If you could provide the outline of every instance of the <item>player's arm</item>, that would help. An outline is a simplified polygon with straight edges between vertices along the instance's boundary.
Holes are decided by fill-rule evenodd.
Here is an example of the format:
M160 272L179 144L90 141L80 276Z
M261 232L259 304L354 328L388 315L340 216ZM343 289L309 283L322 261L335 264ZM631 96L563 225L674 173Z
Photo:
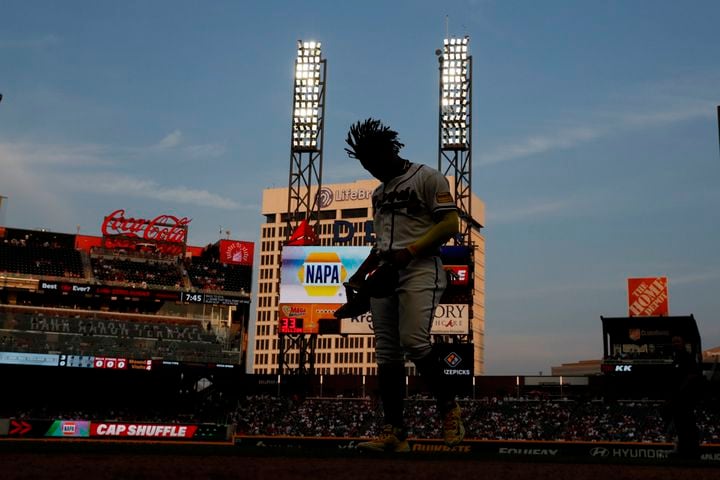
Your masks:
M413 257L421 256L433 252L459 232L459 217L456 210L449 210L441 213L441 217L424 235L407 247Z
M396 250L388 253L385 259L399 268L404 268L413 258L427 255L432 253L456 234L459 230L459 217L457 211L453 209L440 212L438 220L424 235L404 249Z

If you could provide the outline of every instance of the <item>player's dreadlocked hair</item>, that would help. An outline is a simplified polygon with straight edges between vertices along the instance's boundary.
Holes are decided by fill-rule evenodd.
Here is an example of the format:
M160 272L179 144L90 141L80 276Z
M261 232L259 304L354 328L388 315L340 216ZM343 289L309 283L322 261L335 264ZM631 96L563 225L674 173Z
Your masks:
M397 155L404 144L398 141L398 133L387 126L383 125L381 121L372 118L368 118L363 122L359 121L351 126L347 136L346 141L350 148L345 148L345 150L351 158L368 158L373 156L380 152L390 149Z

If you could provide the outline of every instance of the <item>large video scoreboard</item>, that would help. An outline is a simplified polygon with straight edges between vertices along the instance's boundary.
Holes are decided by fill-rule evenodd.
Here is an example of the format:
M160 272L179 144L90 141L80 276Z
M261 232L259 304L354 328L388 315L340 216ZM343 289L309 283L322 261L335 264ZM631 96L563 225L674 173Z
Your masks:
M335 319L334 312L347 301L343 283L354 274L370 253L370 247L307 246L283 247L278 315L278 330L280 334L303 334L336 333L358 335L372 335L372 319L370 312L353 318ZM438 305L432 327L432 333L438 335L467 335L470 327L473 284L473 267L472 248L465 246L446 246L441 249L441 256L448 279L448 285Z
M337 325L339 321L334 318L334 311L347 302L343 281L347 281L357 270L370 253L370 247L304 246L285 246L282 255L278 329L281 334L319 334L324 321Z

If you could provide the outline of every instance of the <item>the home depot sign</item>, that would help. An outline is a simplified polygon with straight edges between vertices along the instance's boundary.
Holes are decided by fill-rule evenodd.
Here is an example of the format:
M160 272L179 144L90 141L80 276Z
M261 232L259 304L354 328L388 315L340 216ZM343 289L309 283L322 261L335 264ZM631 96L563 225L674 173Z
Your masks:
M653 277L649 278L628 278L628 296L629 316L669 316L668 287L668 282L667 277Z

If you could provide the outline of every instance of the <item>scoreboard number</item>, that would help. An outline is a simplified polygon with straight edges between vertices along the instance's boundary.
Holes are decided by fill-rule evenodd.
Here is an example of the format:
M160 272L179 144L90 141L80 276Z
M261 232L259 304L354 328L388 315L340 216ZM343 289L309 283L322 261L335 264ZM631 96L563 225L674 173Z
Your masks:
M181 292L180 296L181 301L187 303L204 303L204 297L202 293Z
M279 333L303 333L303 318L291 317L280 317Z

